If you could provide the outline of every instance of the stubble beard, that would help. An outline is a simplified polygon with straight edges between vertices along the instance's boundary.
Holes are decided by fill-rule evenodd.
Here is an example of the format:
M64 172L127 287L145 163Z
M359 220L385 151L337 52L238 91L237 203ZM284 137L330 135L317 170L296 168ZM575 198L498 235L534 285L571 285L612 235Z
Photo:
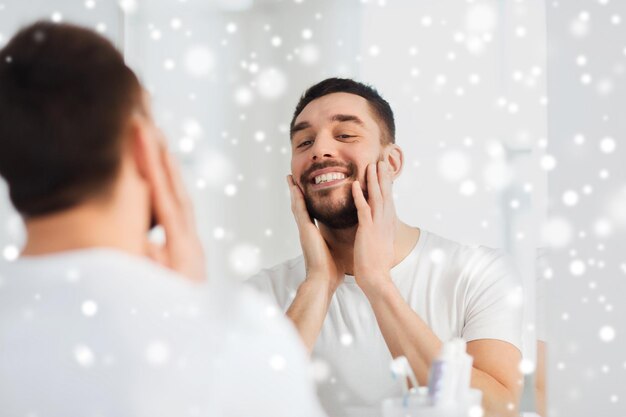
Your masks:
M355 227L358 223L358 213L352 193L352 182L356 180L357 171L356 166L352 163L341 165L335 163L331 164L321 164L313 166L302 175L301 184L306 184L304 192L304 198L309 215L320 223L331 229L340 230ZM325 190L313 191L309 191L308 174L314 170L324 168L330 166L341 166L347 168L349 174L345 177L350 181L338 188L334 188ZM341 192L341 196L332 197L332 194L337 194ZM367 191L364 192L366 200L367 198Z

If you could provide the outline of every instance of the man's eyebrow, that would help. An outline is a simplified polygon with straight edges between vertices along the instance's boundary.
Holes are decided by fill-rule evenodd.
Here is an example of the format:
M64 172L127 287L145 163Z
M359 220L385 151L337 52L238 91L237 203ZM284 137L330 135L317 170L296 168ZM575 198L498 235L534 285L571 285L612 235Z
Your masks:
M310 123L306 121L303 121L296 124L291 128L290 133L290 139L293 139L294 134L300 131L308 128L311 127Z
M356 116L355 115L341 114L336 114L331 117L331 121L342 122L352 122L357 124L361 126L365 126L362 120Z
M364 126L363 121L358 117L354 115L342 114L336 114L329 119L334 122L352 122L360 126ZM291 139L298 132L306 129L311 127L310 123L306 121L303 121L296 124L291 128L290 133Z

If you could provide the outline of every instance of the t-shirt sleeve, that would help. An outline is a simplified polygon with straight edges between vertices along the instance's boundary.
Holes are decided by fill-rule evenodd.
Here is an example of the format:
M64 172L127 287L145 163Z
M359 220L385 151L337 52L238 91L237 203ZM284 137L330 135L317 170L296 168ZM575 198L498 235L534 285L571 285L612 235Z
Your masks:
M248 286L254 288L264 296L270 299L284 311L287 310L293 301L299 284L299 277L304 274L300 270L302 266L296 263L295 265L280 265L271 269L265 269L243 282Z
M470 261L467 269L468 289L465 321L462 334L463 338L467 341L482 339L496 339L509 342L522 351L522 318L523 292L520 277L511 257L499 251L481 248L478 255Z
M255 289L261 293L271 298L276 298L271 276L268 270L264 269L256 274L246 279L244 282L245 285Z

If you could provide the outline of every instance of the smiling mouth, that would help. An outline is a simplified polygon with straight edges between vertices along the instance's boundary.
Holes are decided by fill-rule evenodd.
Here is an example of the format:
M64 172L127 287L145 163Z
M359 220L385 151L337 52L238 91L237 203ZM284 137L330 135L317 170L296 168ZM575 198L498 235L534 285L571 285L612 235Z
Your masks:
M347 184L349 180L354 179L353 175L356 171L356 166L351 162L344 164L330 161L325 163L314 163L302 174L300 178L302 186L308 188L312 191L319 191L326 190Z
M330 172L328 173L322 174L314 177L312 183L313 181L313 184L317 185L336 182L340 180L342 180L346 178L346 174L339 172Z
M310 180L311 186L310 186L313 191L318 191L327 190L336 186L340 186L345 182L348 177L346 174L338 172L330 172L316 176Z

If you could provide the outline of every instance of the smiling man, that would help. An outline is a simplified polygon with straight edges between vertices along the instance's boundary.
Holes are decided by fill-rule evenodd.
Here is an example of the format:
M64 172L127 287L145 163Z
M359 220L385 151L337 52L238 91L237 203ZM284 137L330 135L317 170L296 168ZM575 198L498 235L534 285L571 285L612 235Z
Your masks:
M483 391L483 405L486 416L515 415L522 383L518 367L521 356L521 310L512 300L518 288L517 276L508 258L498 251L482 247L469 247L406 224L396 216L391 185L403 169L403 152L395 142L395 127L392 109L374 88L349 79L329 78L309 88L298 102L291 122L292 174L287 178L292 198L292 208L299 232L303 255L262 272L250 280L252 284L274 298L294 323L317 363L318 389L323 404L331 416L365 415L367 409L375 410L383 398L401 395L400 386L391 379L389 368L392 358L402 355L407 357L421 385L427 384L430 366L439 353L443 342L457 336L467 340L467 350L474 358L471 385Z

